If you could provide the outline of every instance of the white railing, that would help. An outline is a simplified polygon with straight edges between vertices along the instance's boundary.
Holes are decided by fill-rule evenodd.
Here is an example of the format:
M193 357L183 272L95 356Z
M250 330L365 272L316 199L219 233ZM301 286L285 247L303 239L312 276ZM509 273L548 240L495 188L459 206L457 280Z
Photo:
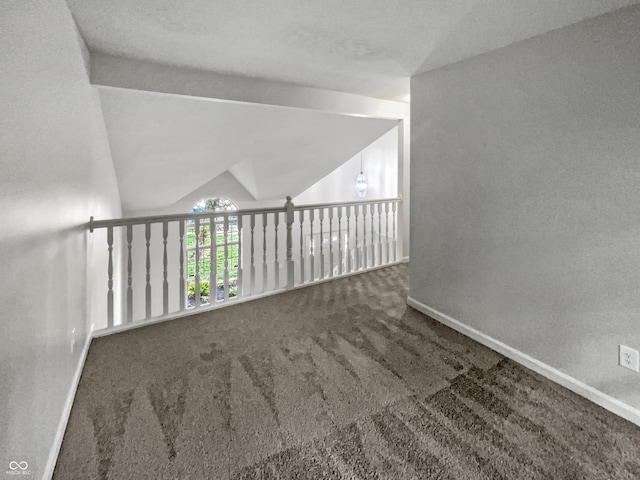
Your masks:
M111 331L132 325L174 317L316 282L394 263L400 260L401 241L399 212L400 198L355 202L294 206L289 197L283 208L276 208L168 215L96 221L92 218L89 224L90 231L106 228L107 255L106 288L106 319L95 319L97 330Z

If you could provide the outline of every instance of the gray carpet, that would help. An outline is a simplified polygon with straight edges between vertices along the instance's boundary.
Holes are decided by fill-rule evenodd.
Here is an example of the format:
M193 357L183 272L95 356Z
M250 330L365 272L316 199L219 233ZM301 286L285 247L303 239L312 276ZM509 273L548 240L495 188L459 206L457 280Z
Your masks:
M55 472L54 479L436 479L640 479L640 429L406 306L407 265L399 265L92 341Z

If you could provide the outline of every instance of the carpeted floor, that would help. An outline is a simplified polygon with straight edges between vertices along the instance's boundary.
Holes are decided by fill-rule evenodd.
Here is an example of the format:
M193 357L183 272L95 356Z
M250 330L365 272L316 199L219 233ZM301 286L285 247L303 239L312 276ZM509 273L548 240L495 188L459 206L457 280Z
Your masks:
M529 371L406 306L407 265L399 265L96 340L91 345L56 468L54 479L437 479L640 479L640 428Z

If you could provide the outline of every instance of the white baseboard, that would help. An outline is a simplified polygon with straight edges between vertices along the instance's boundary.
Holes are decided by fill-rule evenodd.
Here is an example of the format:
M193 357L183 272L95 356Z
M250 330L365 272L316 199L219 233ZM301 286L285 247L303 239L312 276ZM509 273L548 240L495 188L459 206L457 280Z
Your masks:
M52 479L57 459L60 451L76 393L84 366L87 355L92 338L91 332L89 332L82 348L81 356L75 371L62 414L50 452L44 474L42 478L48 480Z
M633 407L584 383L502 342L420 302L408 296L407 304L430 317L522 365L558 384L597 404L615 414L635 424L640 426L640 410Z

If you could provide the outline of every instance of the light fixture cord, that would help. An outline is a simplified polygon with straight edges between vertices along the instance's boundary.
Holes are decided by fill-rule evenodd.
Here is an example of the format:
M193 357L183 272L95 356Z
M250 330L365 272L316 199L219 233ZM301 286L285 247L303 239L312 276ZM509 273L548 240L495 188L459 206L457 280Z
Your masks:
M362 175L363 171L363 159L362 150L361 152L361 156L360 154L361 160L361 172L360 172Z

